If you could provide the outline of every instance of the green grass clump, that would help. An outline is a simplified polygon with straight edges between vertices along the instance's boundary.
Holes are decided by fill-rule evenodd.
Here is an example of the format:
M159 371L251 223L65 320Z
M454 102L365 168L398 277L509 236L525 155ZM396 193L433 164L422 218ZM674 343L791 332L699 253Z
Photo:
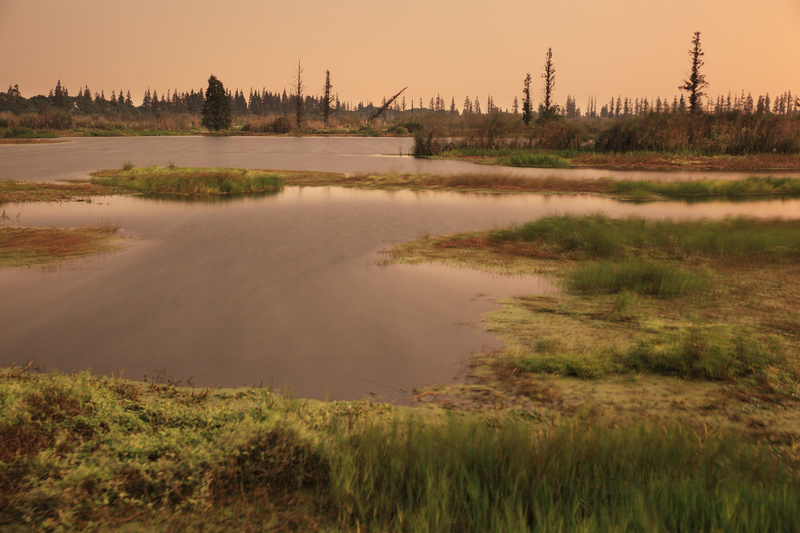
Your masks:
M9 128L0 129L0 138L15 139L27 139L50 138L58 138L57 134L53 132L45 132L33 130L33 129L21 126L13 126Z
M664 374L675 374L687 377L711 379L726 379L761 374L770 366L780 367L785 365L786 359L780 344L774 339L760 340L749 330L718 326L704 328L696 326L672 334L654 338L641 339L622 360L624 366L634 371Z
M501 165L516 167L534 167L557 168L570 168L570 161L557 155L546 153L520 153L508 156L501 157L500 162Z
M570 274L566 282L568 289L573 292L585 294L616 294L627 292L661 298L674 298L699 292L708 285L707 276L669 264L652 261L637 261L628 260L620 262L602 261L584 261Z
M734 197L752 197L767 196L790 197L800 196L800 178L788 177L750 177L742 180L703 179L698 180L662 181L636 180L615 180L610 182L612 194L633 198L668 197L682 198L687 197L715 197L719 198Z
M131 166L127 161L122 170L116 169L100 171L92 174L92 183L105 186L116 187L148 195L180 195L195 196L229 194L243 194L276 191L282 187L283 183L280 177L273 173L242 169L220 168L184 168L172 166L166 167L153 166L141 168Z
M541 353L529 354L516 354L511 356L511 366L516 370L538 374L576 377L583 379L595 379L614 374L624 373L626 369L618 362L614 353L575 353L556 351L551 352L546 350Z
M537 349L533 352L524 351L508 353L508 362L513 370L542 374L577 377L583 379L594 379L616 374L639 373L680 376L684 378L722 380L767 375L769 369L783 370L788 377L796 374L788 364L783 346L773 337L760 338L748 329L721 325L702 327L696 325L674 331L643 334L628 348L623 349L576 353L557 350Z
M769 220L741 217L718 221L706 220L648 220L638 217L615 219L602 215L568 216L547 217L513 228L490 231L490 240L496 243L521 242L538 244L552 253L567 258L594 260L640 258L684 260L695 258L715 259L738 262L776 262L797 260L800 256L800 221L775 219Z

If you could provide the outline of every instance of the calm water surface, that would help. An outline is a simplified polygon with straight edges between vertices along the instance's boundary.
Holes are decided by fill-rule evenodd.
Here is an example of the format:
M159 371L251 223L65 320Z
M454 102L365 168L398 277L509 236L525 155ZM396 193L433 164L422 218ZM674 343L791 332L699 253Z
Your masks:
M613 176L619 178L644 179L695 179L706 176L736 179L746 177L755 173L614 171L587 169L543 169L495 167L464 162L417 159L410 157L396 157L397 154L410 154L414 141L409 138L245 137L189 137L70 138L68 142L24 145L0 145L0 179L47 181L58 179L86 179L89 172L109 168L119 168L127 160L139 166L175 164L181 166L221 166L249 168L348 172L475 173L526 176L561 176L571 178L595 178ZM779 175L797 175L796 171L791 172L771 171L764 174Z
M641 205L626 204L598 198L365 191L329 188L288 188L278 195L221 202L179 202L126 197L100 198L91 203L5 205L8 223L35 226L72 226L106 222L120 225L128 244L124 250L49 267L0 269L0 365L35 360L50 369L120 373L136 379L162 371L171 378L223 386L264 385L291 386L296 395L307 397L356 398L373 392L384 398L398 398L413 387L453 380L466 356L499 343L480 327L480 313L496 307L495 299L510 295L554 290L548 281L533 277L503 277L439 266L380 266L381 250L424 233L439 234L519 223L549 214L605 212L613 216L639 215L658 218L719 217L734 215L799 217L800 201L689 204L675 202ZM0 149L0 176L44 180L63 179L130 159L139 164L207 165L359 171L362 164L395 165L441 163L375 155L397 149L399 139L272 139L307 145L308 155L286 154L268 142L264 153L250 153L246 144L257 139L144 138L136 139L86 139L52 146L16 146L13 158ZM231 141L229 151L201 150L202 142ZM151 146L151 159L132 155L131 146Z

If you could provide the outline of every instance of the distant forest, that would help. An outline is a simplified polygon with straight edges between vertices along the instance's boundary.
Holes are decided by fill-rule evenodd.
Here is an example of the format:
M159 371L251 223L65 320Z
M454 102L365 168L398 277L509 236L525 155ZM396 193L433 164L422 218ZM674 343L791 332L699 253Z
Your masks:
M25 98L16 84L4 93L0 93L0 112L9 112L17 115L29 113L44 115L57 111L64 111L74 115L135 118L140 117L156 117L165 113L184 113L200 115L204 97L203 88L180 93L177 89L160 93L147 89L143 95L141 105L134 104L130 91L114 90L107 97L103 91L93 93L88 87L81 87L73 97L59 80L47 96L41 95ZM683 95L671 99L658 97L653 101L647 98L613 97L598 110L596 98L590 97L584 109L578 106L574 96L568 95L564 106L559 108L566 119L597 118L614 118L686 111L687 105ZM707 113L728 113L789 115L800 112L797 98L790 90L773 98L768 94L755 96L742 90L741 94L729 94L706 99L702 109ZM511 107L504 109L496 106L491 95L486 98L483 108L478 95L471 99L468 95L461 105L452 97L449 104L438 94L426 103L423 99L407 101L404 96L393 103L389 110L397 112L413 111L447 113L454 115L505 113L519 116L521 105L516 97ZM281 92L251 90L247 96L243 90L227 91L233 114L238 117L257 116L291 116L296 110L296 101L285 89ZM377 108L372 102L353 105L340 101L336 94L332 107L335 112L348 112L367 115ZM321 112L322 96L306 95L305 110Z

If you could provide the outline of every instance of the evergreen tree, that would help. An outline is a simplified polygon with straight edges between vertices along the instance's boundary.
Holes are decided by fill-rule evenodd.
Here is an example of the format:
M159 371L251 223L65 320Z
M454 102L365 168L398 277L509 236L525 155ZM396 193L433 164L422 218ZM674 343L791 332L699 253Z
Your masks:
M223 85L213 74L208 80L208 86L203 103L202 112L203 117L202 124L211 130L217 131L229 128L232 120L230 101Z
M296 125L298 129L302 129L306 112L305 105L304 91L305 87L302 78L303 68L302 70L300 59L298 63L294 81L295 81L294 91L292 96L295 104L295 113Z
M329 69L325 71L325 81L323 86L322 107L324 126L327 128L329 117L331 113L333 103L332 86Z
M539 120L544 120L558 116L559 112L558 106L553 101L553 93L555 85L555 75L556 71L552 62L552 49L548 48L544 67L544 71L541 76L544 80L543 95L543 100L540 105L539 116Z
M450 108L450 112L451 114L455 114L457 113L455 101L454 100L454 95L451 100Z
M700 70L704 63L702 59L704 55L701 48L700 39L700 32L695 32L692 42L692 47L688 52L691 59L691 72L689 78L685 80L679 89L689 94L689 110L691 114L695 115L702 112L702 104L701 97L706 94L702 91L709 85L705 78L705 75L701 74Z
M522 119L525 125L529 124L532 118L532 105L530 92L531 78L530 72L528 72L524 81L523 92Z
M515 96L513 101L512 108L513 113L515 116L519 114L519 107L518 98Z

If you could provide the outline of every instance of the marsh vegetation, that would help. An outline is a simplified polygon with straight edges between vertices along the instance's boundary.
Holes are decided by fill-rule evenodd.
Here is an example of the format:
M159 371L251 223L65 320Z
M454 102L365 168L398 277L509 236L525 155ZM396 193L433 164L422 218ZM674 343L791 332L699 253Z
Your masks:
M639 218L611 219L601 216L560 216L541 219L518 227L422 239L392 248L395 261L414 262L435 261L507 273L546 273L561 281L561 292L544 296L521 296L505 300L503 309L487 314L486 326L504 339L505 348L476 357L472 367L473 382L464 386L434 387L423 397L463 405L484 405L486 401L535 406L550 414L569 412L582 403L603 412L625 417L662 413L722 427L733 426L742 432L791 444L800 434L800 428L790 415L800 400L798 381L800 324L793 310L800 304L800 270L795 266L800 249L800 227L795 221L740 218L717 221L647 221ZM664 387L674 392L661 395Z
M107 224L94 226L75 228L45 228L13 227L0 224L0 266L19 266L46 263L114 250L120 246L119 240L115 238L118 228Z
M234 194L246 194L278 191L284 185L278 173L241 169L219 168L188 168L171 165L167 167L135 167L131 162L126 162L121 169L110 169L92 173L92 184L128 192L149 195L169 195L200 196Z
M798 495L798 454L794 448L756 444L728 431L698 428L675 422L621 422L584 415L565 420L546 420L514 411L446 412L437 408L405 408L367 402L322 402L295 400L266 389L215 390L183 388L157 380L143 383L89 375L39 375L30 367L12 367L0 371L0 522L11 531L72 529L162 531L199 528L215 532L241 528L316 531L639 531L644 527L664 531L688 530L793 531L800 525L795 508Z

